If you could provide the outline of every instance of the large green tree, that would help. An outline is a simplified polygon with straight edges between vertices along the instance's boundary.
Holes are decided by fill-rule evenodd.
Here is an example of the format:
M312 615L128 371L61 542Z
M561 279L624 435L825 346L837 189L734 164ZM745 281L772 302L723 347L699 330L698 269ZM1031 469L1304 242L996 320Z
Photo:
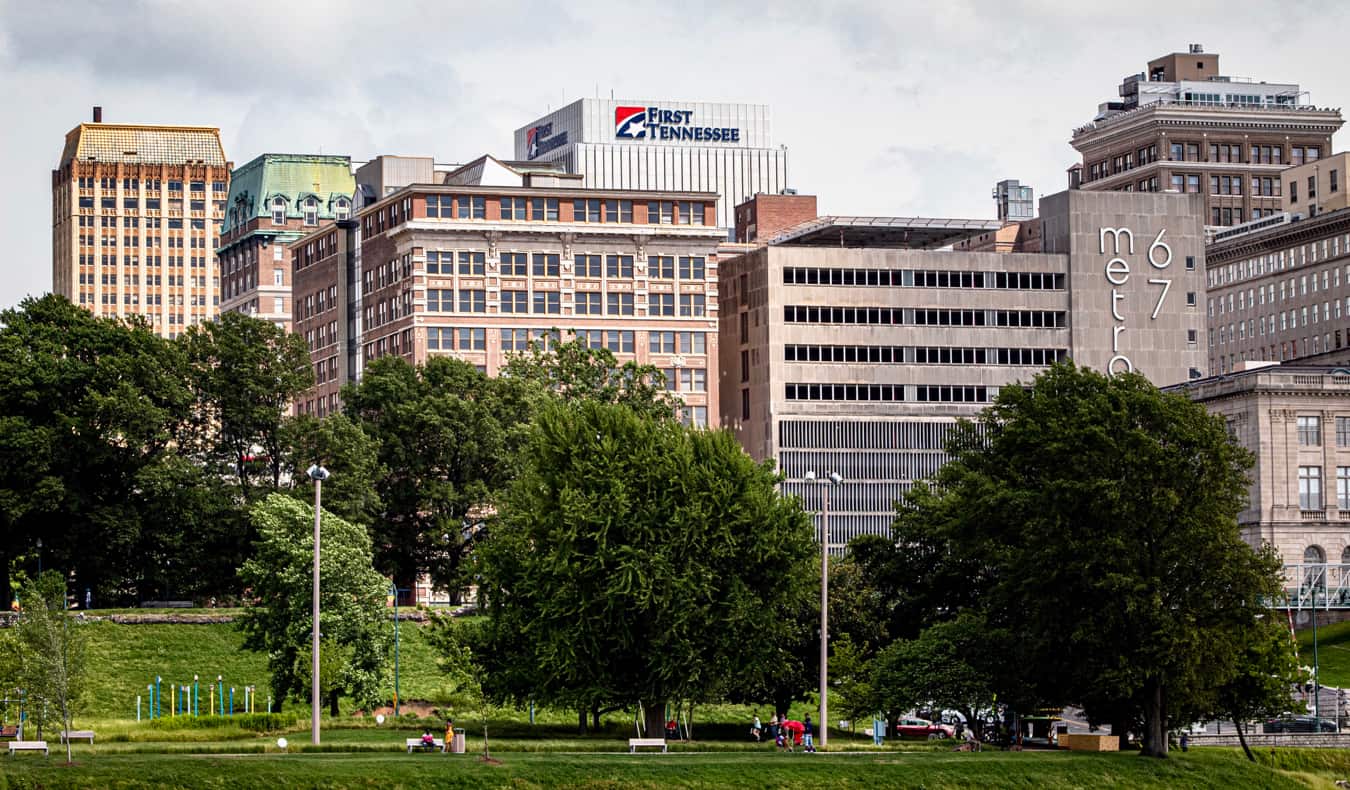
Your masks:
M790 612L796 597L814 595L811 521L795 501L780 498L771 468L754 463L727 432L690 430L670 420L657 420L622 406L585 401L547 406L536 419L521 456L521 469L504 498L499 521L481 549L481 595L489 618L485 655L495 696L589 709L593 704L643 705L649 730L659 732L667 701L703 700L736 684L768 686L764 676L779 670L782 646L793 644Z
M564 341L556 329L548 338L530 341L529 350L509 356L503 371L503 376L530 382L568 403L583 400L623 404L640 413L662 419L676 416L681 402L666 389L665 375L659 368L630 360L620 365L610 349L592 345L573 331L570 339Z
M283 422L293 400L314 382L308 346L301 336L287 332L274 323L233 312L223 312L216 320L190 327L180 340L191 364L191 381L196 401L193 450L204 463L236 481L245 500L252 501L259 484L274 489L279 485L284 462Z
M310 415L300 415L286 420L282 426L283 466L291 481L291 492L302 499L309 498L312 489L305 470L317 463L328 469L331 475L323 487L323 504L325 509L353 523L368 527L380 517L381 505L377 485L386 472L380 465L378 443L345 414L337 413L320 419Z
M22 555L35 572L39 540L43 566L73 572L77 587L90 587L98 599L133 598L144 589L158 559L144 552L148 521L154 529L175 527L157 522L155 505L136 493L143 487L141 478L174 453L183 440L191 399L184 381L184 360L179 350L137 321L126 323L99 318L59 296L49 295L0 313L0 535L0 594L11 594L8 578L11 562Z
M253 506L250 512L258 537L254 555L244 563L238 574L253 598L239 620L245 648L266 654L271 675L271 690L279 702L289 697L307 701L310 696L312 610L313 508L291 497L276 492ZM391 631L384 608L388 582L372 567L371 541L365 530L325 511L321 519L320 554L320 631L328 661L321 664L321 694L326 694L331 714L337 716L339 696L348 695L367 708L379 702Z
M378 446L376 490L380 503L379 515L371 525L377 568L407 589L419 575L428 574L436 585L456 591L466 582L463 568L490 512L493 497L511 477L513 453L534 406L527 383L490 378L463 361L437 356L418 368L399 357L384 357L369 364L360 383L344 388L343 398L347 413Z
M1177 713L1202 707L1203 697L1230 679L1250 626L1279 588L1279 563L1271 552L1255 552L1240 538L1236 517L1245 504L1250 455L1230 440L1222 421L1180 395L1161 393L1140 375L1106 376L1063 363L1038 376L1029 387L1006 387L976 425L967 425L950 444L951 461L941 469L932 488L919 486L899 511L900 534L926 533L935 564L969 574L990 624L1017 635L1015 660L1026 669L1035 692L1049 700L1081 703L1092 720L1119 723L1138 716L1145 755L1166 756L1168 726Z

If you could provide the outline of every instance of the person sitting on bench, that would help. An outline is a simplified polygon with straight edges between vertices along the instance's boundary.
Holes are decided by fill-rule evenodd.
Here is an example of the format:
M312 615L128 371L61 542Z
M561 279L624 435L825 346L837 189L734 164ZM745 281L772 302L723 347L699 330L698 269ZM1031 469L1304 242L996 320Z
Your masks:
M421 737L421 745L425 748L434 748L435 745L435 741L434 737L429 729L425 729Z

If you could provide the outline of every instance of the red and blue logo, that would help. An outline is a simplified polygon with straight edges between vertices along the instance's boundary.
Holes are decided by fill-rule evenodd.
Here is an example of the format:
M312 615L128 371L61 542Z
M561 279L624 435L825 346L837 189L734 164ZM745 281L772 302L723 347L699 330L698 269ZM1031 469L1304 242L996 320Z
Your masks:
M532 160L541 155L567 144L568 140L568 132L564 130L555 135L553 131L553 122L538 125L527 130L527 159Z
M621 139L647 139L647 107L618 106L615 111L615 137Z

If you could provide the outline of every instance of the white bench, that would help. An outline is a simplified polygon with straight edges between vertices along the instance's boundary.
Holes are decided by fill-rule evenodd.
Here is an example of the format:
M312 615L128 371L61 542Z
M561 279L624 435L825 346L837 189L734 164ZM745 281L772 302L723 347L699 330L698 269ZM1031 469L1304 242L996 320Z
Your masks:
M423 743L422 739L420 737L405 739L407 751L410 755L415 749L432 750L443 750L444 746L443 740L438 738L433 740L432 745L427 745Z
M63 743L68 741L77 739L86 740L92 745L94 743L95 731L87 731L73 730L71 731L62 731L60 737Z
M634 753L638 748L645 747L660 748L662 752L667 752L667 744L665 738L629 738L628 743L630 753Z
M9 753L11 755L18 751L42 751L45 755L49 755L48 747L45 741L13 741L8 743Z

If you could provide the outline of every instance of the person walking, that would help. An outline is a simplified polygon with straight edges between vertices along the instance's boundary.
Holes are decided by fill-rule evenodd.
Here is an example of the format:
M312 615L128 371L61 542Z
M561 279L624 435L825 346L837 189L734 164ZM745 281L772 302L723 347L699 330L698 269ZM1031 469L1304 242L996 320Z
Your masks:
M769 740L776 743L780 733L780 720L776 711L771 717L769 725Z
M751 729L751 733L757 743L762 741L762 725L760 719L756 713L753 718L753 721Z
M804 719L803 741L803 748L806 753L813 753L816 751L814 745L814 737L813 726L810 714L807 714Z

